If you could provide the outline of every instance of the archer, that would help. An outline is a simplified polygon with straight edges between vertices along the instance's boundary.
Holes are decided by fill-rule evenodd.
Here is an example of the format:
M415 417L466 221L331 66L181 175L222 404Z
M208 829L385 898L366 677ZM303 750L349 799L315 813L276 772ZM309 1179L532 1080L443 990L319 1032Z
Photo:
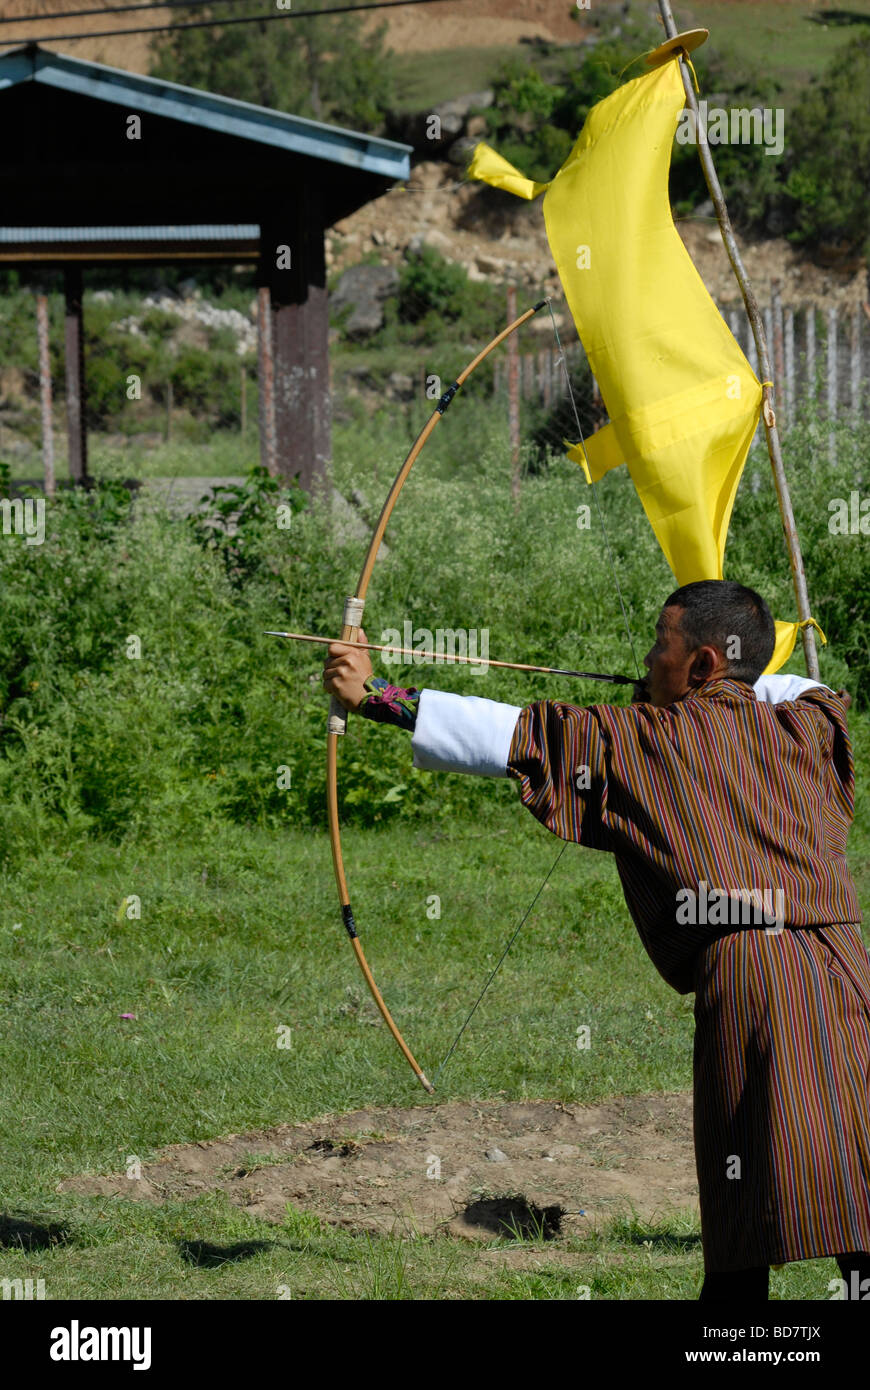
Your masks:
M710 580L685 585L666 599L632 704L583 707L547 699L523 708L434 690L400 689L373 675L368 653L343 642L330 645L322 682L346 709L409 729L416 768L513 778L525 807L555 836L614 854L629 912L655 968L677 992L695 994L694 1131L705 1269L702 1300L768 1299L769 1265L834 1255L848 1288L870 1277L870 958L861 938L859 901L844 853L854 805L854 762L846 719L849 697L818 682L793 676L762 676L774 650L774 622L760 595L732 581ZM681 906L704 885L717 885L742 901L776 890L784 907L776 928L705 912L688 921Z

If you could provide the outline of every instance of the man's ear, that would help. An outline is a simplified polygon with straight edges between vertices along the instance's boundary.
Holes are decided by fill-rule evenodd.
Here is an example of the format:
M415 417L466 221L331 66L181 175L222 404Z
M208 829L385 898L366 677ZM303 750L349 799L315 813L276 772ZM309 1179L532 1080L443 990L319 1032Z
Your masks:
M689 680L691 684L700 685L711 679L725 663L720 653L713 646L703 646L694 653L689 673Z

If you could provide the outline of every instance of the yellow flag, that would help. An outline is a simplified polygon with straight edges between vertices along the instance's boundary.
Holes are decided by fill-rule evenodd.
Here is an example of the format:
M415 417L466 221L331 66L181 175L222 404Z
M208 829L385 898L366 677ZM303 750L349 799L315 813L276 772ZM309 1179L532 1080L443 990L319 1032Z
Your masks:
M592 482L613 467L626 464L657 538L679 584L723 577L723 558L728 526L741 473L760 415L762 387L706 289L673 224L668 195L668 176L673 140L685 97L676 59L624 85L592 108L574 148L550 183L531 182L486 144L476 146L469 175L530 200L541 194L548 239L569 306L611 422L569 453ZM775 669L789 656L797 631L795 624L779 624Z

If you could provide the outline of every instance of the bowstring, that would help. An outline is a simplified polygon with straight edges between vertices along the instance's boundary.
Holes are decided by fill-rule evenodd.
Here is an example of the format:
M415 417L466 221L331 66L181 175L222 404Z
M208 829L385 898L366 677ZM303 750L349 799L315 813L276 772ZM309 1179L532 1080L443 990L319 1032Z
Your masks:
M525 922L529 916L566 849L569 842L564 841L553 863L506 945L496 965L491 972L485 984L444 1059L433 1075L433 1087L437 1082L438 1078L452 1055L472 1018Z
M554 861L514 930L443 1060L433 1074L433 1086L437 1084L438 1079L451 1057L500 968L566 850L569 841L564 841ZM592 480L591 485L597 513L601 527L612 575L618 595L623 622L636 673L640 679L640 671L623 595L616 567L614 555L595 484ZM561 365L584 458L589 469L585 439L561 341L550 298L546 300L558 351L557 365Z

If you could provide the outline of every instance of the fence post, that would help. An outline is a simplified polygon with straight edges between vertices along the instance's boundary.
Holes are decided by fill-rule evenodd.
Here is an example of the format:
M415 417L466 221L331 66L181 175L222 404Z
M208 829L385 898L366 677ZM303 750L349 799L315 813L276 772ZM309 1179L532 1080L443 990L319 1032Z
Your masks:
M523 398L533 398L534 394L534 383L535 379L534 370L534 357L531 353L526 353L523 358Z
M788 425L794 423L795 413L795 348L794 325L794 312L792 308L785 309L784 322L785 393L786 397L786 416Z
M759 375L759 361L757 348L751 322L747 313L746 315L747 353L749 362L753 372L757 378Z
M850 405L857 422L861 406L861 348L860 315L861 311L859 305L853 305L850 320L850 354L851 396Z
M39 289L36 294L36 311L41 411L42 448L44 479L44 489L47 497L52 497L55 492L55 477L52 408L52 390L49 339L49 327L47 295Z
M732 335L739 345L739 316L736 308L731 308L727 314L727 321Z
M260 286L258 290L258 360L259 396L260 463L271 476L277 474L277 442L275 404L273 338L270 290L268 286Z
M811 401L815 404L817 396L816 363L816 312L814 304L809 304L806 309L806 321L805 325L806 343L806 383Z
M838 377L837 307L833 306L828 309L827 324L827 411L829 422L832 427L837 417ZM836 463L836 438L834 429L830 427L828 441L829 457L832 463Z
M771 306L767 306L763 311L763 319L766 338L768 343L772 345L773 339L773 314Z

